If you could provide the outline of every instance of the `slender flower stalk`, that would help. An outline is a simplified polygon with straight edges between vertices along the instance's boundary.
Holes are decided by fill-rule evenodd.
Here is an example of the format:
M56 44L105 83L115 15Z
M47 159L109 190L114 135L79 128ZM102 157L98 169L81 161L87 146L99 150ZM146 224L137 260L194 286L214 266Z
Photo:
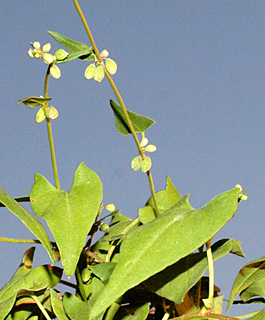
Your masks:
M214 272L213 257L211 247L211 240L208 240L206 244L207 251L207 255L209 271L209 291L208 300L210 303L211 309L213 305L214 291Z
M60 189L60 185L59 180L57 167L55 153L54 143L53 139L51 123L51 119L47 117L46 118L46 122L47 126L48 136L50 148L51 157L53 170L55 182L57 189ZM47 70L45 78L44 91L44 97L47 98L48 96L48 83L50 72L51 65L49 65ZM48 105L45 106L48 107Z
M134 139L140 155L144 160L145 155L140 145L140 143L133 126L122 98L110 74L109 73L105 67L105 74L116 96L123 111ZM95 52L97 58L100 63L102 63L102 57L101 57L94 40L92 34L77 0L73 0L74 4L83 24L89 38L91 44ZM151 172L149 169L147 172L151 193L154 200L156 215L157 216L159 216L159 210L155 193L154 185L152 177Z

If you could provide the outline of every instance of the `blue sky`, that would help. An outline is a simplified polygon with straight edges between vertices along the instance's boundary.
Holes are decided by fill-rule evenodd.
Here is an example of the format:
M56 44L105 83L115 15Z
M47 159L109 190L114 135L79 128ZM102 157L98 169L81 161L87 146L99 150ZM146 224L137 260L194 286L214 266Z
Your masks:
M264 159L265 124L264 99L264 23L265 1L98 1L79 1L99 49L107 49L118 65L118 72L113 78L129 110L145 115L157 121L146 133L149 142L157 146L157 152L152 154L152 172L156 190L164 189L166 176L169 176L182 195L191 194L190 202L195 208L199 208L218 194L241 184L244 190L249 189L248 201L241 203L235 217L217 234L216 239L231 238L242 241L242 247L247 259L230 255L216 263L216 282L228 299L232 283L242 265L264 255L264 182L265 174ZM87 36L71 1L42 2L13 0L0 2L1 13L1 105L2 111L0 121L1 147L1 187L14 197L28 195L32 186L35 173L40 173L53 183L45 122L37 125L34 121L36 111L15 102L25 97L42 95L46 67L42 62L28 57L29 42L51 43L53 52L60 47L46 31L56 31L70 38L89 44ZM66 191L71 187L74 171L81 161L100 176L104 189L104 203L114 202L124 215L136 217L138 208L150 197L147 178L143 173L133 171L130 167L130 162L138 153L131 137L122 137L117 133L109 100L116 99L106 79L99 83L83 78L84 71L88 64L82 60L60 66L62 77L58 80L50 79L49 94L53 99L53 104L59 111L59 118L52 122L61 187ZM0 287L12 276L28 246L0 243L2 267ZM30 238L30 234L17 218L5 209L1 209L0 235L5 237ZM48 263L48 256L38 248L35 262ZM230 315L247 312L252 308L232 307Z

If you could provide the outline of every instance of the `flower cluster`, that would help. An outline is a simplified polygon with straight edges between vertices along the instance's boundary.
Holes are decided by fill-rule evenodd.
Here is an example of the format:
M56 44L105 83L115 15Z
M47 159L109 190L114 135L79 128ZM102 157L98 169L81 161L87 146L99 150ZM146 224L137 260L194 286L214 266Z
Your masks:
M136 171L140 169L143 171L141 172L146 172L149 170L150 170L152 164L151 159L150 157L146 155L146 152L155 152L156 150L156 146L154 145L146 145L148 144L148 140L144 135L144 133L142 133L142 139L140 145L142 149L144 156L143 158L141 155L140 155L134 158L131 162L131 168Z
M112 75L116 73L117 69L117 65L115 61L111 59L108 58L109 54L107 50L103 50L100 55L103 61L104 59L105 61L105 66L104 63L97 60L92 64L89 65L86 69L84 75L86 79L90 79L94 78L95 81L100 82L102 81L105 75L105 69Z
M41 50L41 46L39 42L34 42L30 44L33 48L34 49L30 48L28 51L28 55L31 57L39 59L42 58L44 63L48 65L51 65L50 69L50 73L53 77L57 79L60 78L61 74L60 70L56 64L55 66L56 59L55 55L48 53L50 51L51 47L50 43L45 44Z

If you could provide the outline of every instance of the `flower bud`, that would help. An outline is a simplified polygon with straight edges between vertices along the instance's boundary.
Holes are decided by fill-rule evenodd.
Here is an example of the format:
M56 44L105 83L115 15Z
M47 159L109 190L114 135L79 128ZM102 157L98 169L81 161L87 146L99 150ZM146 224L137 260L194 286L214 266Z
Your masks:
M40 43L38 42L33 42L33 45L34 49L38 50L39 48L40 50Z
M107 224L103 223L100 227L100 231L107 233L109 232L109 226Z
M64 60L69 54L69 53L62 49L57 49L59 50L56 50L55 54L54 54L56 58L56 60Z
M141 168L142 160L141 156L138 156L134 158L131 162L131 168L135 171L139 170Z
M109 59L106 59L106 68L108 72L112 75L114 75L117 71L117 66L116 62L111 59L107 58Z
M43 59L44 63L50 65L48 64L52 64L55 60L55 58L52 54L46 53L43 54Z
M90 64L86 69L84 75L86 79L89 79L94 78L96 72L96 68L94 64Z
M234 187L239 188L239 192L243 191L242 190L242 186L239 184L238 184Z
M35 119L35 120L37 123L41 123L45 118L45 114L43 108L40 108L37 113Z
M58 112L56 108L52 106L49 106L49 107L46 113L46 117L52 119L56 119L58 116Z
M115 205L111 203L106 205L105 204L105 209L111 212L113 212L117 209L115 209Z
M101 57L103 58L107 58L109 56L109 52L105 49L106 50L103 50L100 54Z
M148 139L144 137L141 142L140 145L141 147L145 147L148 143Z
M44 45L42 51L45 52L49 52L51 48L51 44L49 43L48 43Z
M103 80L105 73L104 74L104 69L102 65L100 65L96 68L95 73L94 80L98 82L101 82Z
M150 152L155 152L156 150L156 146L154 145L148 145L147 147L146 145L145 151Z
M53 78L58 79L61 77L61 72L58 66L54 64L50 69L50 74L51 74Z
M149 157L145 157L142 162L141 167L142 172L148 172L146 171L150 170L152 164L151 162L151 158Z

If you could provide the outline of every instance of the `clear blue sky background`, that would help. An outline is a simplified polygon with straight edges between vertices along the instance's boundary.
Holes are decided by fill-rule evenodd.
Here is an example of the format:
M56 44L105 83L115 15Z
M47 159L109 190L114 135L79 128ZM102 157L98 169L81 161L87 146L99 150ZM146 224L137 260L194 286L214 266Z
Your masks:
M232 282L243 265L264 255L264 181L265 175L264 158L264 124L264 30L265 1L117 1L97 1L79 1L100 51L106 48L118 65L118 72L113 78L119 89L128 109L152 118L158 122L146 132L149 142L157 146L157 152L152 155L153 166L152 170L156 191L164 188L167 175L183 195L191 193L190 204L198 208L220 193L232 188L239 183L243 186L243 190L250 189L248 201L241 203L235 217L217 234L216 239L229 238L241 240L246 259L230 255L216 263L216 284L221 287L225 297L229 297ZM43 94L43 84L46 68L42 61L28 58L29 41L51 42L53 52L60 47L45 31L56 31L70 38L89 44L87 36L71 1L13 1L0 1L1 19L1 114L0 123L1 145L1 166L0 177L1 187L14 197L28 195L32 186L35 173L40 173L53 183L45 122L37 125L34 121L36 111L14 103L27 96ZM82 161L99 175L104 185L104 203L112 202L126 215L136 217L138 208L144 205L149 196L147 177L140 172L134 172L130 167L130 160L138 154L131 136L122 138L116 131L109 100L115 98L106 79L100 84L83 77L87 63L79 60L61 66L62 76L60 80L50 79L49 94L53 99L53 104L60 112L59 118L53 122L53 127L61 187L66 191L71 187L74 170ZM0 287L9 280L20 262L27 245L0 243L1 263ZM1 208L0 236L28 239L32 236L18 219L5 209ZM48 255L38 247L35 264L49 262ZM230 314L234 315L258 308L234 306Z

